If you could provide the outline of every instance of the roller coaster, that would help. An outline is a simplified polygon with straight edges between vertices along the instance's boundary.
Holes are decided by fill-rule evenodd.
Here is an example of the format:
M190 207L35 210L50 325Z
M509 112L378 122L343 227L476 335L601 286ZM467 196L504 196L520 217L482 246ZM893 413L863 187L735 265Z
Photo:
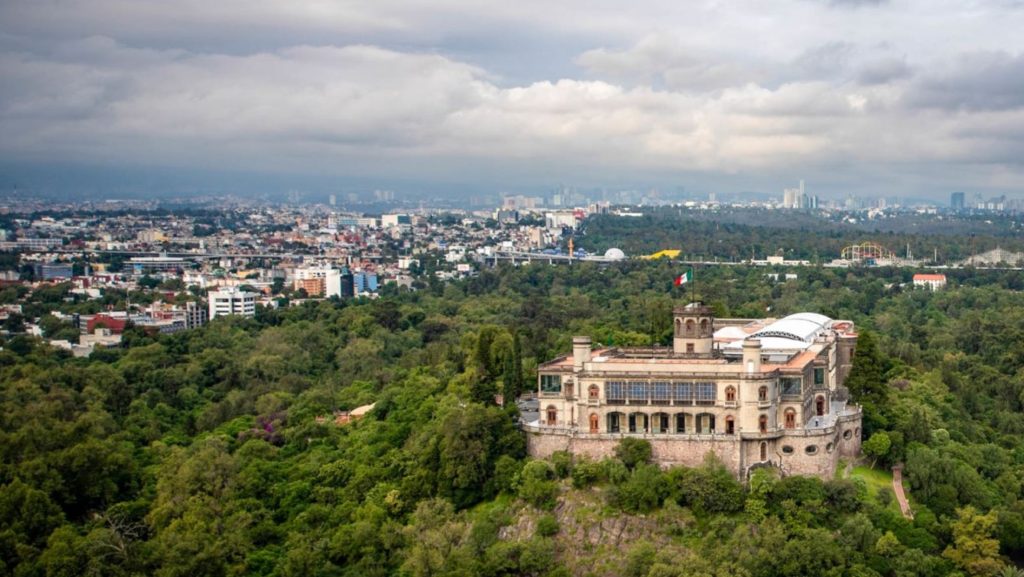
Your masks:
M872 242L864 242L864 243L848 246L842 249L841 254L841 259L850 261L865 262L893 261L897 259L895 254L879 244Z

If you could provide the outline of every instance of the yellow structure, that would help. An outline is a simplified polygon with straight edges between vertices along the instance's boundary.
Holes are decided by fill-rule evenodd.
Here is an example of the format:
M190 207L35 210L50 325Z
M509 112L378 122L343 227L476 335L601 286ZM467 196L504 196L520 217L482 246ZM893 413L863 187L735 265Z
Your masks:
M681 249L667 249L648 255L640 257L644 259L651 260L665 258L673 259L678 258L681 253Z

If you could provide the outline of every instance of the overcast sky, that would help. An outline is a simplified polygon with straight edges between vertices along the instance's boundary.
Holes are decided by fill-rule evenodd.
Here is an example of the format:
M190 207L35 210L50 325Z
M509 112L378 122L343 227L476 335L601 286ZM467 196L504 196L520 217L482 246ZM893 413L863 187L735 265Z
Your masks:
M778 192L805 177L810 191L833 197L849 194L946 197L953 190L1024 195L1024 0L603 1L335 0L0 0L0 163L8 180L79 166L85 176L109 172L200 174L224 171L302 187L304 178L363 186L421 183L427 188L511 192L557 187L661 187L666 190Z

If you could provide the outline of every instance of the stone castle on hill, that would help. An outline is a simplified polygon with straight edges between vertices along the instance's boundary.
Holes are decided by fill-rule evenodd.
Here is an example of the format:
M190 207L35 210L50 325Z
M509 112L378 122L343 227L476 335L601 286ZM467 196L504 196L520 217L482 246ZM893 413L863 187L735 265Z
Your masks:
M780 319L715 319L710 308L698 302L673 309L674 339L673 347L594 348L589 337L574 337L572 355L561 356L538 367L539 420L524 423L530 455L544 458L559 450L600 459L611 455L619 441L627 436L649 440L657 464L698 466L711 451L741 480L757 467L776 467L781 473L833 477L839 458L859 455L861 440L861 407L850 404L843 384L850 370L857 337L853 323L813 313L794 314Z

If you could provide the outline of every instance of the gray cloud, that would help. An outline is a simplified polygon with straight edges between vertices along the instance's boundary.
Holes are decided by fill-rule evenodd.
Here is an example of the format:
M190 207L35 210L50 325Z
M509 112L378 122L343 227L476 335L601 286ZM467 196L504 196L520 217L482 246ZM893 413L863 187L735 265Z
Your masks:
M853 189L894 179L934 191L947 173L987 164L1001 167L1000 187L1018 181L1024 95L1024 15L994 3L966 8L951 0L876 2L871 10L836 10L837 2L784 1L768 9L753 0L681 6L667 0L649 0L626 6L607 0L552 5L538 0L492 6L461 0L415 3L386 0L371 2L144 0L11 0L0 7L0 165L25 161L296 172L385 178L392 174L444 180L469 163L514 182L590 179L590 184L657 178L674 182L699 174L705 183L743 173L746 187L760 175L825 174ZM909 165L924 168L905 178L898 176Z
M1014 54L985 52L966 54L957 59L949 69L931 73L908 94L908 102L915 105L938 108L977 111L1014 109L1024 107L1024 54Z
M913 75L913 70L907 62L901 58L883 58L864 63L859 69L857 73L857 81L866 85L880 85L909 78Z

